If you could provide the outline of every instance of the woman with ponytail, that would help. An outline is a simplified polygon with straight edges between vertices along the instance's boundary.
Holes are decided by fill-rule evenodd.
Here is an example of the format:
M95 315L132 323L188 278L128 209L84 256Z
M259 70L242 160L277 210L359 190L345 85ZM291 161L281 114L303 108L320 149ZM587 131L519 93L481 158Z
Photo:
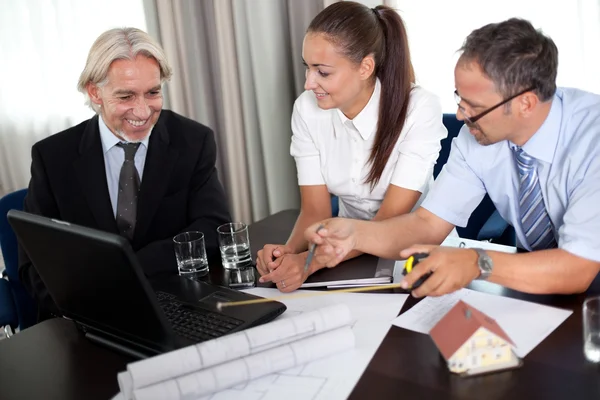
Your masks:
M295 157L301 194L301 211L287 245L267 245L258 253L257 266L262 282L274 282L281 291L288 292L299 288L309 275L324 266L312 262L306 273L303 268L307 257L307 243L302 234L311 224L332 216L330 194L339 196L339 216L367 220L382 220L409 212L420 204L433 180L433 168L441 148L440 141L448 135L442 123L442 111L438 97L416 85L404 23L397 12L387 6L378 6L372 9L356 2L340 1L326 8L314 18L307 30L303 47L303 59L306 66L305 92L298 97L293 108L291 154ZM357 256L357 252L349 254L348 258Z

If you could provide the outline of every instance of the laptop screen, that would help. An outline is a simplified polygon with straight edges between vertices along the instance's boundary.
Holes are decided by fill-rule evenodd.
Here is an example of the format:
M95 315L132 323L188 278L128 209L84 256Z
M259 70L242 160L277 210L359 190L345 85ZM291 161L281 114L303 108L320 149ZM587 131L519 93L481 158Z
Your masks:
M165 350L173 347L173 337L170 326L161 312L156 299L127 240L117 235L13 210L8 213L9 221L54 301L65 317L75 320L89 330L109 336L115 336L152 349Z

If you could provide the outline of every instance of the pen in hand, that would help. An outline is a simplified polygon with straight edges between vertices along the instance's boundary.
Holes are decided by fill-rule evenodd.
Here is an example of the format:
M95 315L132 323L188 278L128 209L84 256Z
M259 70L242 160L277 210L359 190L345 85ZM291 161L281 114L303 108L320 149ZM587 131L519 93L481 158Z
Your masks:
M317 246L316 243L311 243L306 261L304 267L305 274L308 270L310 264L314 255L315 250ZM317 227L316 232L317 233L322 229L325 227L322 224Z

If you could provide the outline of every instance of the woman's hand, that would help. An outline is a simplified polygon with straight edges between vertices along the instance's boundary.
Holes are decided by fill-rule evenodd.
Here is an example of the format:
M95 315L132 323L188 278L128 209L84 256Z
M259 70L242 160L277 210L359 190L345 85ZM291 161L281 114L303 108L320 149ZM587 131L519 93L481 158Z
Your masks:
M257 269L261 276L269 274L272 270L276 269L279 264L276 260L286 254L293 253L293 249L286 245L278 244L267 244L262 249L258 251L257 256L256 265Z
M276 261L277 266L268 274L263 275L259 280L261 282L274 282L279 290L282 292L290 292L298 289L312 272L310 268L305 273L304 266L307 256L307 252L300 254L286 254Z
M332 218L312 225L305 230L305 238L309 243L313 243L317 245L315 253L314 260L320 265L331 267L338 265L345 258L348 253L356 248L357 241L355 231L355 221L350 219L338 218ZM322 224L324 228L316 230Z

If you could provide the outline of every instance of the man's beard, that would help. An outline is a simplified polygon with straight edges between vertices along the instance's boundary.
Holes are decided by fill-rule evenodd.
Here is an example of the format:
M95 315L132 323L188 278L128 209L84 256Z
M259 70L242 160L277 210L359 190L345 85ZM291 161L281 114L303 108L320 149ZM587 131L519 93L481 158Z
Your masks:
M475 135L471 132L470 132L479 144L485 146L492 144L488 137L483 131L477 123L473 124L470 124L466 122L465 123L470 130L473 129L477 131L477 135Z

